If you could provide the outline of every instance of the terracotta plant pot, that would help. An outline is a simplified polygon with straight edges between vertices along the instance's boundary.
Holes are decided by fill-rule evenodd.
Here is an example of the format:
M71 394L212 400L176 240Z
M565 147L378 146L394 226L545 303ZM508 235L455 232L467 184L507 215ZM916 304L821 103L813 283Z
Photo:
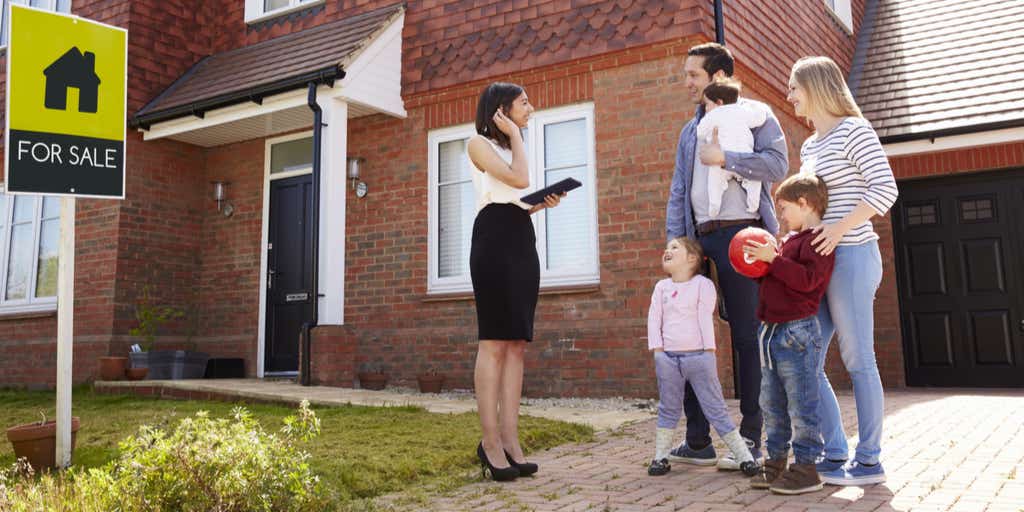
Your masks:
M145 367L141 368L127 368L125 374L128 380L135 381L144 380L149 372L149 368Z
M16 458L26 457L33 469L38 472L44 469L51 469L55 467L56 447L56 421L49 421L43 424L37 423L27 424L11 427L6 430L7 436L12 445ZM75 446L76 434L80 425L79 417L72 417L72 425L71 446L73 451Z
M445 378L445 376L441 374L423 374L417 376L420 391L423 393L440 393L442 389Z
M388 378L386 374L377 372L360 372L358 375L361 389L378 390L384 390Z
M99 379L105 381L112 381L121 380L124 376L128 361L128 357L99 357Z

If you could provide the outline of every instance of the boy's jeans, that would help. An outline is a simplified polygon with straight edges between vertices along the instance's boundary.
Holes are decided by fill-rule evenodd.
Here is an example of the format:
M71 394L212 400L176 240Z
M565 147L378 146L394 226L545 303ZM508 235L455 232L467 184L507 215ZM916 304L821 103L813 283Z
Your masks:
M787 458L791 444L797 464L813 464L823 449L818 414L819 390L816 370L822 345L821 331L817 316L810 316L799 320L778 324L763 323L758 331L759 346L762 360L762 372L760 406L764 414L767 438L766 445L769 459Z

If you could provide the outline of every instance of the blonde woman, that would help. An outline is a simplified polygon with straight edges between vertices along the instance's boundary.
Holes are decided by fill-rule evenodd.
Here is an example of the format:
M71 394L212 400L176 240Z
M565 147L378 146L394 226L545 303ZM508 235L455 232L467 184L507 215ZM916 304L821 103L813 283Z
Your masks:
M787 99L794 106L796 115L809 119L815 130L801 147L801 172L816 174L828 187L828 207L813 243L818 252L825 255L835 252L834 271L818 315L825 341L818 366L820 392L819 413L824 444L824 456L816 467L824 482L835 485L866 485L884 482L886 477L879 459L882 432L884 397L874 351L874 298L882 276L882 263L875 232L870 219L877 215L885 215L897 198L898 190L892 171L877 135L856 104L838 66L829 57L805 57L796 62L792 68ZM836 397L824 371L825 355L833 333L837 334L841 357L853 383L857 411L859 440L853 460L848 461L849 451Z

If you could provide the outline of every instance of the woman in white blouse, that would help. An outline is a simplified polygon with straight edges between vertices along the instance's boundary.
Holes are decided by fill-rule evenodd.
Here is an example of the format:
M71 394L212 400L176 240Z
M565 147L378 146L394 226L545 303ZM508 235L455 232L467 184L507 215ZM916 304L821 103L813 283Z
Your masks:
M836 260L833 274L819 313L824 342L819 365L820 401L819 409L825 452L817 468L824 482L836 485L864 485L884 482L886 477L879 459L883 419L884 396L874 352L874 298L882 276L882 262L875 232L870 219L877 215L885 215L898 196L897 186L882 146L870 123L863 117L837 65L827 57L806 57L796 62L792 69L787 100L793 104L797 115L809 119L816 130L801 147L801 172L815 173L828 187L829 203L817 236L813 242L821 254L835 253ZM837 333L841 357L853 383L857 411L859 440L853 460L848 462L849 454L838 403L823 368L827 347L833 333Z
M471 163L478 213L474 223L470 256L470 269L477 312L479 342L474 375L474 384L483 436L476 452L485 474L494 480L507 480L536 473L538 465L526 462L518 437L518 415L522 387L525 346L533 337L533 322L539 287L540 273L535 234L530 214L559 204L560 196L548 195L544 202L531 207L519 200L531 183L521 129L525 128L534 109L522 87L506 83L494 83L486 88L479 99L476 121L477 134L468 141L467 152Z

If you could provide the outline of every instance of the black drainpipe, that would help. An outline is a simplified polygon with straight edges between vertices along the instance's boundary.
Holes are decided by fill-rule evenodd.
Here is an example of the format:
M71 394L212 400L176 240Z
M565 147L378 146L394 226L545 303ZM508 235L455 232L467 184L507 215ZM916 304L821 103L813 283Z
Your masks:
M716 41L718 44L725 45L725 29L722 0L714 0L714 9L715 25ZM734 373L733 371L734 385L734 397L739 398L741 394L740 376L739 367L739 356L737 351L733 350L732 354Z
M718 44L725 45L725 30L723 12L722 0L714 0L714 9L715 23L716 41Z
M311 81L308 85L308 105L313 112L314 122L313 128L312 197L311 225L312 229L311 249L312 253L311 274L311 288L312 306L309 321L303 325L302 340L302 365L300 369L300 384L308 387L311 383L310 367L311 345L311 330L318 325L318 311L319 299L318 278L319 256L319 223L321 163L322 110L317 103L317 81Z

